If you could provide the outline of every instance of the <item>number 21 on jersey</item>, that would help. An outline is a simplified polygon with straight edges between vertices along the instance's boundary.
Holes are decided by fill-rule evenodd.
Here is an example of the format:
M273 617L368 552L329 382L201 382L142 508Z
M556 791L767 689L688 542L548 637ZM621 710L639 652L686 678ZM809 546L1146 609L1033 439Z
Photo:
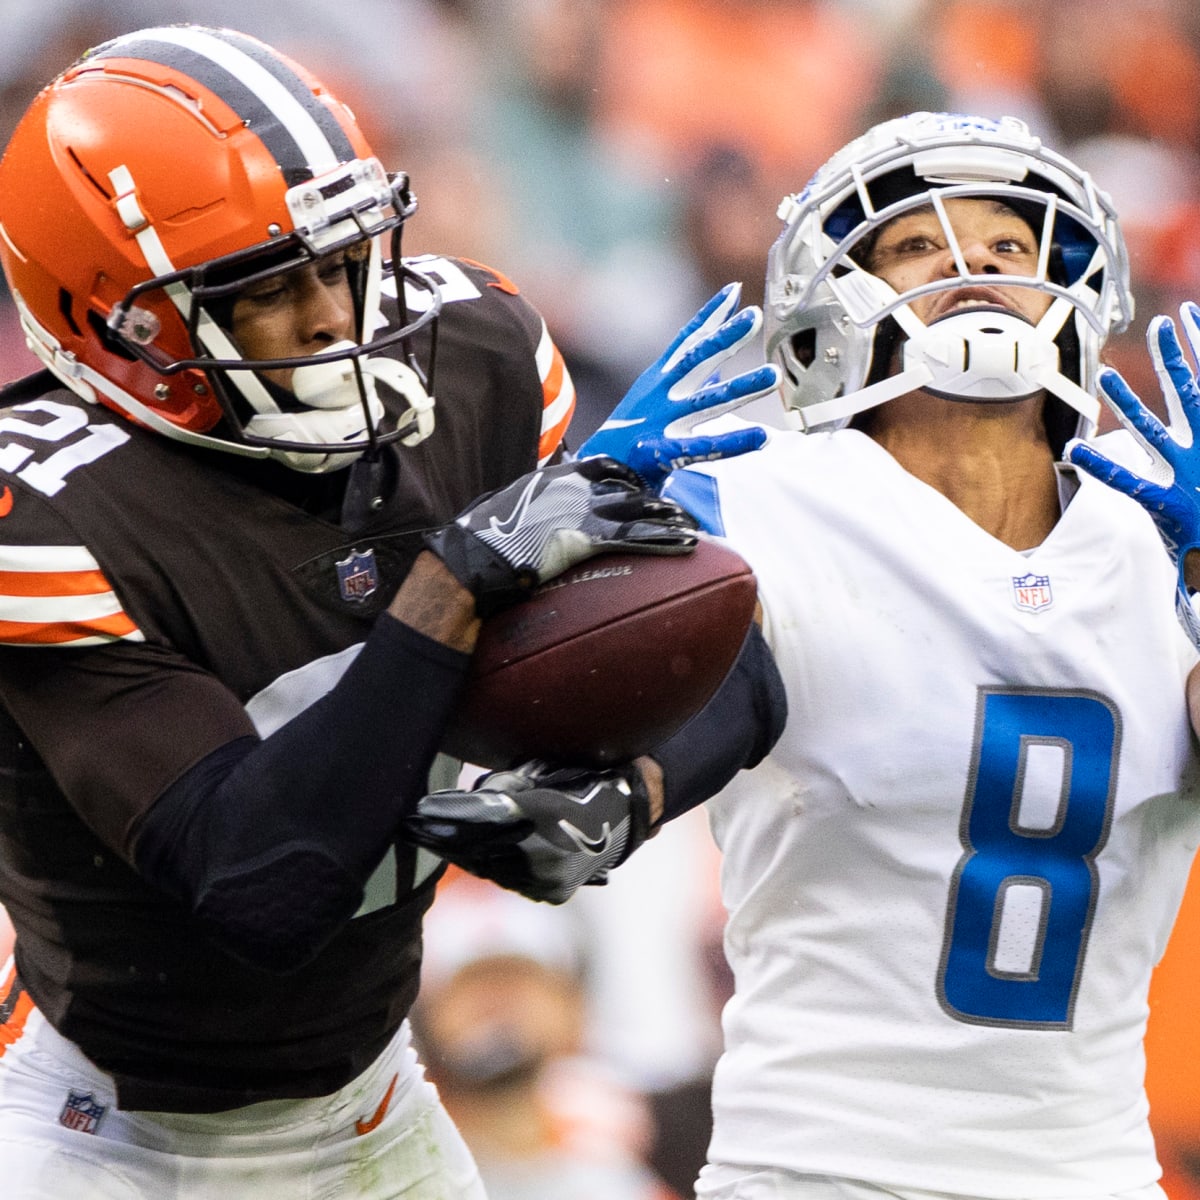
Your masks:
M1093 693L983 689L961 830L964 851L951 881L938 994L944 1010L969 1023L1069 1029L1099 888L1095 860L1107 840L1112 818L1120 724L1111 702Z

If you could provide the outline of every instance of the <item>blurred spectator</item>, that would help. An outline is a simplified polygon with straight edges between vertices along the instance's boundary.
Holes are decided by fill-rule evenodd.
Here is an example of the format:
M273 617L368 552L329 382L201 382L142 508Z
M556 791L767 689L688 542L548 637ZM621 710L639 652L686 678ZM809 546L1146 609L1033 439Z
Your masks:
M1122 373L1133 389L1162 417L1166 416L1159 386L1146 350L1145 333L1147 322L1160 312L1175 316L1183 299L1200 298L1200 242L1196 235L1200 213L1200 159L1189 148L1132 134L1110 133L1090 137L1070 147L1068 153L1111 195L1121 217L1130 253L1137 315L1128 331L1111 339L1103 358ZM1114 428L1117 420L1105 408L1101 429Z
M604 47L604 69L601 85L601 125L657 163L668 176L687 169L714 143L739 145L769 173L806 178L831 153L857 132L862 107L876 82L880 45L874 26L853 8L821 0L613 0Z
M676 241L678 190L664 181L660 164L631 155L596 128L597 71L609 13L605 0L513 0L486 6L488 47L481 86L488 99L476 109L471 141L490 182L507 205L505 227L496 252L499 266L510 265L552 326L574 377L579 401L569 439L576 447L602 421L640 370L654 360L678 326L689 300L682 297L686 265Z
M608 1064L622 1084L646 1098L651 1119L651 1140L646 1157L676 1190L688 1196L705 1157L712 1123L710 1096L711 1073L721 1047L720 1013L733 988L722 945L725 915L719 892L720 857L703 810L697 809L670 823L609 878L606 887L582 889L566 907L584 922L588 949L588 1046L592 1055Z
M452 873L442 884L426 924L426 956L422 995L413 1018L418 1044L430 1075L475 1156L491 1200L680 1200L644 1163L650 1134L648 1113L638 1097L619 1086L602 1063L583 1054L586 1002L581 934L567 910L548 909L459 873Z
M947 89L947 107L952 111L1014 116L1025 120L1033 130L1055 141L1057 137L1038 90L1039 46L1034 20L1039 9L1054 7L1043 0L950 0L934 9L936 16L929 38L932 65Z

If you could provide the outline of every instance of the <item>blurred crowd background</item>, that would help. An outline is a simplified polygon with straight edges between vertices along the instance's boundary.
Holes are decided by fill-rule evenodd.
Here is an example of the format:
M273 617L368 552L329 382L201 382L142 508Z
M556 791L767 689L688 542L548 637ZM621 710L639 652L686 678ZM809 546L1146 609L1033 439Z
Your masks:
M1147 400L1158 395L1143 340L1146 320L1200 294L1200 10L1195 0L337 0L0 0L0 136L4 141L36 90L91 45L142 25L188 20L239 28L291 53L350 102L385 166L410 172L421 208L406 230L406 252L462 255L502 269L544 313L575 376L580 402L568 440L577 447L704 299L728 280L743 280L745 301L757 302L780 197L799 189L828 155L874 121L922 108L1020 116L1112 193L1131 246L1138 319L1105 353ZM495 1200L659 1200L687 1196L707 1138L707 1081L719 1047L719 1009L729 992L721 952L718 857L700 812L667 828L612 879L558 909L534 905L457 874L448 878L426 928L428 963L417 1026L431 1071L481 1161ZM1149 1045L1152 1106L1173 1200L1200 1197L1200 1029L1191 1014L1200 943L1199 882L1155 987ZM0 381L32 370L6 296L0 295Z

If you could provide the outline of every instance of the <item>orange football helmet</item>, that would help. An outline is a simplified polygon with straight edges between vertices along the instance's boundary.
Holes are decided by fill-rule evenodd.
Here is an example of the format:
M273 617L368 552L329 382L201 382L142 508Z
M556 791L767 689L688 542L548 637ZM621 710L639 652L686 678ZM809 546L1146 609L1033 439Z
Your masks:
M301 471L334 470L381 443L419 441L433 430L432 361L441 296L436 284L401 261L400 230L417 205L405 175L384 172L349 110L302 67L263 43L230 30L181 25L132 32L96 47L44 89L23 116L0 163L0 255L30 349L69 388L171 438L255 457L274 457ZM239 289L331 254L345 255L356 308L357 337L311 357L248 359L230 336L228 317ZM292 395L268 383L256 371L294 367ZM426 364L418 362L412 335L428 327ZM389 235L387 263L381 241Z

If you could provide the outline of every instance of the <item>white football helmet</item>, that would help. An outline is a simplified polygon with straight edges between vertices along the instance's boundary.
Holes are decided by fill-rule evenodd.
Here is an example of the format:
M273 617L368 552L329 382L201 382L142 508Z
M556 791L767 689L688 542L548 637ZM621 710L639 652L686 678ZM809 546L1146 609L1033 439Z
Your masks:
M1047 423L1057 449L1071 436L1092 433L1100 411L1094 391L1100 351L1110 333L1122 331L1134 316L1127 250L1110 200L1088 174L1042 144L1021 120L920 112L879 124L832 156L800 193L786 197L777 211L785 226L769 253L766 281L765 332L767 354L782 367L784 406L797 411L802 429L841 428L856 414L917 388L964 401L1009 401L1045 389L1069 408L1047 406ZM1005 275L1004 286L1030 287L1053 298L1036 327L1017 315L982 309L955 312L925 327L909 305L914 298L971 284L995 284L995 275L971 275L946 217L944 201L959 197L992 197L1010 205L1026 219L1039 237L1039 260L1034 275ZM899 214L930 205L943 226L958 269L957 273L900 294L856 261L884 225ZM886 375L899 338L904 338L900 372Z

